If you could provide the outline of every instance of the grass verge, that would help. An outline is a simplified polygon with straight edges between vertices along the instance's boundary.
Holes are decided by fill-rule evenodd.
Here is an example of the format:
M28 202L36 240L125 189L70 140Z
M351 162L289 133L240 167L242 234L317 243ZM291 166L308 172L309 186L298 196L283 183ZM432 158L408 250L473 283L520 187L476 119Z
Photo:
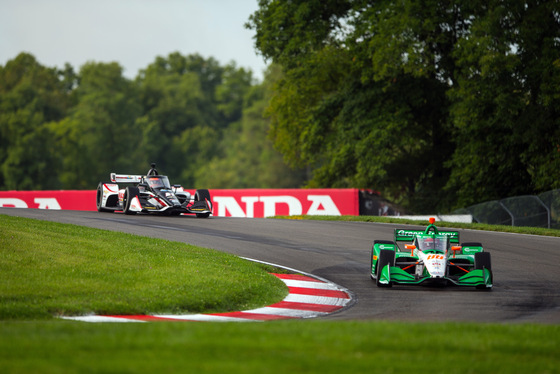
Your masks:
M92 324L64 321L34 322L9 322L0 324L0 366L5 373L154 373L158 372L173 373L379 373L559 373L559 326L434 323L427 324L350 321L346 322L308 321L299 320L261 323L192 323L170 322L135 324Z
M271 275L259 264L244 260L229 254L176 242L90 228L0 215L0 320L15 319L43 319L63 315L106 314L140 314L163 313L168 314L237 311L268 305L283 299L288 293L287 287L277 278Z
M439 227L445 227L478 230L516 233L534 235L553 236L560 237L560 230L534 227L528 227L495 225L476 223L460 223L439 221L435 223ZM422 226L429 225L428 221L405 219L395 217L373 216L322 216L298 215L296 216L277 216L273 217L279 219L308 220L339 221L364 222L387 223L396 224L406 224Z

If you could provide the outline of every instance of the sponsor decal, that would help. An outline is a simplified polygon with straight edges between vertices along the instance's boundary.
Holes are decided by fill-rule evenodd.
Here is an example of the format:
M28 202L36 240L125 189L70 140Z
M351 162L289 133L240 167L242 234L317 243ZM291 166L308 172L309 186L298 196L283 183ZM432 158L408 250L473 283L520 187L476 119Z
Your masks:
M456 232L447 232L443 231L445 232L439 232L440 235L449 236L454 237L452 236L456 236L459 234Z
M442 255L432 254L427 257L427 260L437 259L438 260L443 260L444 258L444 256Z
M411 237L416 235L420 235L424 234L424 231L408 230L401 229L397 231L397 235L402 236L409 236ZM445 236L456 236L458 232L450 232L440 231L439 234Z
M463 247L462 249L463 253L473 253L481 251L479 247Z
M33 199L33 204L31 207L35 207L39 209L51 209L60 210L61 207L56 198L40 198L38 197ZM29 208L27 202L21 199L15 198L0 198L0 207L28 208Z
M233 217L267 217L279 215L359 215L358 189L286 189L278 190L256 189L254 190L210 190L213 204L213 212L214 216Z
M359 189L240 189L238 190L210 190L213 212L213 216L232 217L253 217L258 218L279 215L359 215ZM0 191L0 207L72 210L96 211L96 190L79 191L68 190L66 191ZM126 175L112 175L112 177L131 179L137 177ZM110 190L114 188L116 193L117 184L107 184L106 187ZM122 201L124 190L118 190L119 201ZM184 190L194 195L195 190Z
M0 207L22 208L65 210L96 210L96 190L91 191L0 191Z
M303 207L304 203L294 196L282 195L284 196L243 196L239 199L246 206L242 207L234 197L228 196L217 196L213 198L218 207L217 216L228 216L228 214L235 217L255 217L256 204L262 205L262 217L266 217L278 215L277 211L279 205L283 205L287 210L286 215L300 215L304 214L311 215L341 215L340 211L330 196L326 195L321 196L317 195L308 195L306 199L312 203L305 213Z
M403 229L399 230L398 229L397 234L400 236L409 236L411 237L416 235L420 235L424 233L424 231L403 230L401 230Z

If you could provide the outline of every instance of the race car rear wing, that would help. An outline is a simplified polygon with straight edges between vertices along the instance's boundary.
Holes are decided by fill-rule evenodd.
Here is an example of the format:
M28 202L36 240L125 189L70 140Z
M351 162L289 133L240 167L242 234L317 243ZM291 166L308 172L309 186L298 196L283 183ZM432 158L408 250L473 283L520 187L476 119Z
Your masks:
M116 183L140 183L143 176L139 175L129 175L112 173L110 175L111 182Z
M421 235L426 232L423 230L413 230L399 229L395 229L394 234L394 241L397 242L401 241L406 241L411 242L416 235ZM459 243L459 231L443 231L439 230L438 234L449 236L451 243Z

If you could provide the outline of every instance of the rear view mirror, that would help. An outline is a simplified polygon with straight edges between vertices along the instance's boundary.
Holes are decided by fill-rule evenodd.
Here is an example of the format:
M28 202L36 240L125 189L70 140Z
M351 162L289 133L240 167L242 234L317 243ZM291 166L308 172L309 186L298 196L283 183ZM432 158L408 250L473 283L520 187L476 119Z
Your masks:
M460 246L452 246L451 249L453 252L453 256L455 259L455 255L462 250L462 247Z
M414 249L416 249L416 246L411 244L406 244L405 247L405 249L411 250L411 256L413 253Z

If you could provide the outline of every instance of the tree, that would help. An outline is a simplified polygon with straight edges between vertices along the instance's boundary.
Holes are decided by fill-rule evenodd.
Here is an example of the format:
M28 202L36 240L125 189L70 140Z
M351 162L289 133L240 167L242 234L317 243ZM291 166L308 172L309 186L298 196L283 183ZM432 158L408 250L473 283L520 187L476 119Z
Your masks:
M228 125L241 119L244 102L245 97L254 84L251 71L246 71L245 69L236 67L235 62L226 66L223 70L222 82L216 88L216 99L217 107L224 120Z
M250 87L242 98L242 115L239 121L233 123L225 130L219 147L219 151L204 168L199 168L195 179L202 185L214 188L296 188L301 186L305 179L305 173L301 170L293 170L284 163L281 154L273 148L272 143L267 137L270 126L270 121L262 116L271 92L271 87L280 74L278 66L270 66L267 72L263 83ZM232 105L238 102L238 98L229 101Z
M509 1L492 3L484 15L473 21L470 38L459 39L455 54L459 71L458 84L450 89L449 93L453 100L452 112L457 140L457 149L449 163L454 168L447 188L458 193L458 207L478 202L523 194L537 193L560 187L559 169L560 163L559 141L560 137L559 89L560 81L560 5L553 1L537 1L533 2Z
M136 122L137 127L141 129L142 137L141 146L144 163L157 162L160 170L173 177L180 178L180 182L188 187L195 184L195 173L202 163L207 162L220 139L220 129L225 126L216 103L216 89L222 81L223 70L213 59L205 60L196 55L184 57L177 53L172 53L166 58L159 57L143 71L137 79L144 114Z
M122 76L122 67L117 63L95 63L91 62L84 65L79 71L79 83L75 91L77 103L70 111L67 117L50 126L57 137L57 153L62 165L58 175L63 188L73 188L84 189L93 188L101 180L106 180L111 170L135 170L141 137L134 127L135 119L140 115L140 107L137 94L132 83Z
M135 174L145 172L150 162L157 162L159 170L185 186L222 187L227 188L300 186L300 175L284 166L280 153L273 150L270 142L265 139L270 125L261 115L267 101L270 83L255 85L250 71L236 67L234 62L222 67L213 58L205 59L197 55L183 56L177 52L165 57L157 57L133 82L122 76L122 67L117 63L86 63L77 75L68 63L62 70L42 67L31 55L23 54L0 69L0 132L2 141L0 145L0 188L59 189L92 189L101 181L106 180L111 171Z
M272 119L272 135L276 146L292 165L312 167L314 175L308 186L323 187L347 187L376 188L404 203L413 203L427 187L441 182L448 172L437 159L448 157L450 146L445 125L446 109L445 84L436 78L434 73L412 74L413 69L402 64L384 72L378 71L380 65L396 51L381 51L373 61L371 57L382 31L398 21L399 13L393 12L383 13L381 6L371 6L357 2L295 2L261 1L259 11L252 16L249 26L256 29L256 45L265 56L282 65L284 69L284 78L279 82L268 112ZM282 38L283 33L307 38L300 47ZM284 28L274 31L270 24L281 24ZM406 35L406 23L401 34Z
M60 165L54 151L54 137L47 124L59 120L65 116L72 100L68 85L71 85L74 79L73 71L67 66L65 72L60 72L55 69L42 67L32 55L22 52L13 60L8 61L5 67L0 67L0 136L1 140L0 155L0 187L8 189L36 189L60 187L56 173Z
M274 144L291 164L309 167L314 171L309 186L331 187L335 186L376 188L414 211L448 210L453 206L519 193L546 190L558 185L558 95L560 11L557 1L542 0L529 3L519 0L497 1L336 1L299 1L262 0L246 26L255 30L255 44L263 56L282 66L284 75L278 83L268 111L271 118Z

